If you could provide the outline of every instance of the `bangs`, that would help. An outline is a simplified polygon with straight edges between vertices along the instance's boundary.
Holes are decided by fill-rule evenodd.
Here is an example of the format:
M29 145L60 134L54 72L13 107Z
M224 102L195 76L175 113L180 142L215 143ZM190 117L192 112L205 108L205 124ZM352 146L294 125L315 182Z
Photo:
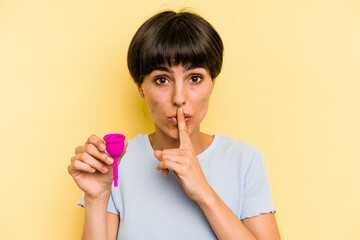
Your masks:
M220 73L222 62L223 45L220 37L210 24L199 16L191 13L187 13L163 12L151 18L143 24L135 35L130 45L128 53L128 66L132 76L137 83L141 84L144 77L160 66L168 65L169 67L176 66L180 64L184 66L193 65L207 69L210 73L211 77L214 78Z
M183 66L194 65L207 68L210 64L206 62L207 58L206 59L207 52L202 43L205 40L198 31L190 26L183 24L179 21L177 21L163 29L156 38L148 39L148 46L144 46L144 49L148 49L144 53L142 63L145 63L142 67L143 73L145 75L150 74L152 70L157 68L158 66L167 65L170 67L182 64Z

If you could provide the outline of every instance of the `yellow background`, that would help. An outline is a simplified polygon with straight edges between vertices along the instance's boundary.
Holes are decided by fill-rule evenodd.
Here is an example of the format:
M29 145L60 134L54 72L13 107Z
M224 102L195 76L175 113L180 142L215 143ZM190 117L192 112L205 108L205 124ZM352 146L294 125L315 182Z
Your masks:
M316 239L360 239L360 200L359 185L360 107L360 2L356 0L280 0L276 1L214 0L162 1L157 0L117 1L56 1L40 0L26 1L0 0L0 89L1 115L0 134L1 158L0 239L79 239L81 235L84 211L75 204L81 193L67 172L67 166L76 146L83 144L89 135L94 133L100 136L112 132L122 132L130 139L138 133L149 133L153 128L145 103L138 95L127 70L126 61L127 47L133 35L142 22L155 13L166 8L178 10L183 7L191 7L216 27L225 44L224 66L215 86L208 114L202 125L202 130L209 133L229 135L254 145L263 152L272 185L274 205L278 211L276 215L282 238L293 240Z

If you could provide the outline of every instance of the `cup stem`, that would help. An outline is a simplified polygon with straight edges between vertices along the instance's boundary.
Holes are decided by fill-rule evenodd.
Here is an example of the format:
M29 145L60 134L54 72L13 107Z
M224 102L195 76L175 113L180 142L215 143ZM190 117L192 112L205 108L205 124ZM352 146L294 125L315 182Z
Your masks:
M114 187L117 187L118 185L118 157L113 157L114 160L113 165L113 175L114 183Z

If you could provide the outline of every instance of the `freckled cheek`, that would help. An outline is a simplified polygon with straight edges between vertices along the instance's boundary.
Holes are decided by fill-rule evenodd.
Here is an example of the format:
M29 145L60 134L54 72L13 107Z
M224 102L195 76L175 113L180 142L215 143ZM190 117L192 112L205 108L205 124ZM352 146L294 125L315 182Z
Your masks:
M201 121L202 121L205 116L207 112L209 101L209 96L205 96L199 99L198 100L196 106L197 104L197 110L200 122Z
M151 116L154 121L155 121L159 118L162 116L160 116L162 113L162 107L160 102L158 101L148 101L147 104L150 116Z
M153 115L156 111L158 104L156 101L148 101L147 104L149 112L151 115L152 117Z

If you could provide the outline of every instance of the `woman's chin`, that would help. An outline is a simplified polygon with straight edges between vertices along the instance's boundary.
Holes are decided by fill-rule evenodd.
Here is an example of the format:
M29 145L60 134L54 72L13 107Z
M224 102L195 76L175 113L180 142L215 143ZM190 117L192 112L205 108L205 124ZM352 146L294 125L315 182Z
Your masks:
M173 130L165 132L166 137L170 138L174 141L178 141L179 140L179 136L177 128L176 130Z
M178 141L179 139L179 135L178 130L177 128L163 129L158 128L157 130L156 128L156 132L159 134L160 132L162 136L166 138L170 138L173 141Z

